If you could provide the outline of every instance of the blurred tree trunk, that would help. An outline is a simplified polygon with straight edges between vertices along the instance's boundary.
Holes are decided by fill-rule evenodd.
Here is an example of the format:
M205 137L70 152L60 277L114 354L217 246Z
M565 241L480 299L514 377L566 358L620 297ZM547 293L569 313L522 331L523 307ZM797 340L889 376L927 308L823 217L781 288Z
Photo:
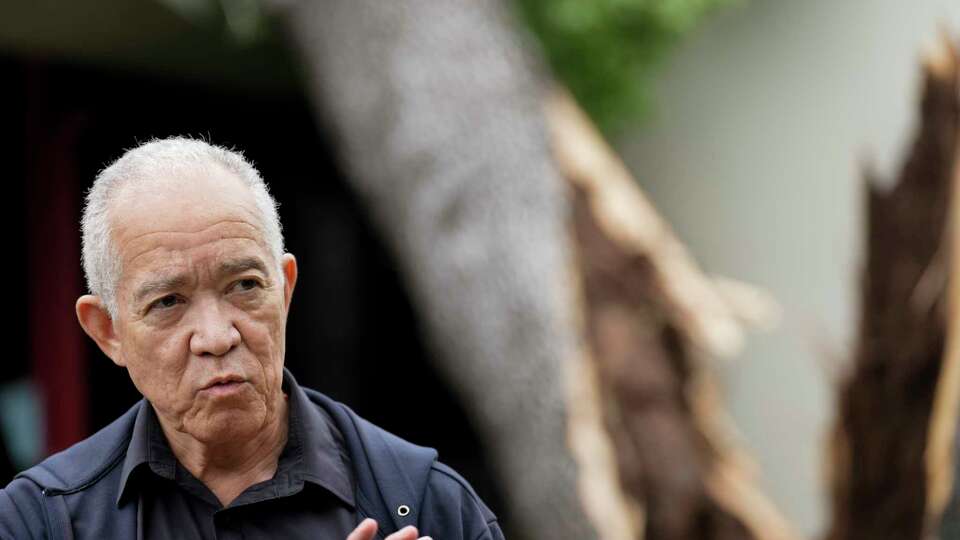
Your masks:
M563 183L553 164L543 121L540 84L504 12L505 5L495 2L328 0L291 2L279 10L304 60L309 88L323 123L332 128L351 181L396 255L441 372L462 397L490 451L511 504L512 514L529 539L586 540L596 537L579 503L575 468L566 444L564 365L578 352L566 242L568 209Z

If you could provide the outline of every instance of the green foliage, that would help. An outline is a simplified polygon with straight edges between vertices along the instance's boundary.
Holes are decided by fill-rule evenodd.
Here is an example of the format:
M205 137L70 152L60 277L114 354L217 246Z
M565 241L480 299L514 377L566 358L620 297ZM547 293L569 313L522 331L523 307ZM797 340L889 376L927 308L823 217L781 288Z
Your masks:
M652 77L659 62L672 45L713 8L736 0L516 0L524 18L540 42L554 73L571 91L580 103L605 132L616 131L642 115L649 108Z

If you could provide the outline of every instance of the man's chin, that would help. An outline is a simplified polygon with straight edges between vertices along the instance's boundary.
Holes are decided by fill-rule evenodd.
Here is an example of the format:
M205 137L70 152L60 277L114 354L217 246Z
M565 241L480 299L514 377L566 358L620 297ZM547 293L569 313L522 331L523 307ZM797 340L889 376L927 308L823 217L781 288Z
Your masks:
M199 441L208 444L215 444L225 442L229 442L251 437L259 432L265 424L265 409L261 407L234 407L223 405L224 406L210 407L184 425L186 431Z

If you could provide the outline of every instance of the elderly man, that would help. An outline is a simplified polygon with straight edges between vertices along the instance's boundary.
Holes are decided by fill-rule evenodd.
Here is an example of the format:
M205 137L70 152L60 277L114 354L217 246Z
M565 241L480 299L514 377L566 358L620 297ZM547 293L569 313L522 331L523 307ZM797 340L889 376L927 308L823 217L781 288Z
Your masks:
M105 429L21 474L0 493L0 538L38 538L292 538L416 540L422 534L441 540L502 539L495 518L462 477L436 461L436 451L407 443L357 417L350 409L298 384L284 366L286 320L298 273L295 256L285 253L276 206L258 172L239 154L196 140L176 138L150 142L130 151L100 173L89 193L83 217L83 263L91 294L80 297L75 306L80 325L111 360L126 369L144 399Z

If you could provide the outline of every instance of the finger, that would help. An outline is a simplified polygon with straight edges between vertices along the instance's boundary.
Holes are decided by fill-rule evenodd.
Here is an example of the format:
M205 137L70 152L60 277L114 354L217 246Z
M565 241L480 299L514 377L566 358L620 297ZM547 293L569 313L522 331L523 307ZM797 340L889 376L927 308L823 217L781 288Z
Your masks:
M378 528L377 523L374 519L367 518L357 526L357 528L348 536L346 540L373 540Z
M385 540L418 540L418 533L417 529L413 526L408 526L388 536Z

